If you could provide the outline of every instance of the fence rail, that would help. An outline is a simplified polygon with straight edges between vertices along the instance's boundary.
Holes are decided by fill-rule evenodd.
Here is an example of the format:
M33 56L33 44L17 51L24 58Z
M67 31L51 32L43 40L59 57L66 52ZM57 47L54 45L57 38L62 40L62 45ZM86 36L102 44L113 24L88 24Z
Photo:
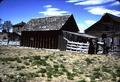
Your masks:
M0 46L20 46L20 41L9 41L9 42L8 44L8 40L0 40Z
M77 51L85 53L88 53L89 43L82 43L69 41L67 44L66 49L67 47L67 51Z

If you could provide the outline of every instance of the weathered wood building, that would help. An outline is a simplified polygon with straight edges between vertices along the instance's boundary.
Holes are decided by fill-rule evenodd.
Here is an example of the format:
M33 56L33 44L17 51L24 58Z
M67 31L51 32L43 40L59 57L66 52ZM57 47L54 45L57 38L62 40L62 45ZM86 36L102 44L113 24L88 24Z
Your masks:
M65 37L64 34L63 30L64 31L73 32L78 33L79 31L78 27L74 18L73 15L66 15L64 16L56 16L41 18L35 19L31 19L27 24L24 30L23 32L22 30L21 39L21 46L33 47L40 48L58 49L62 50L66 50L66 45L67 43L64 37ZM67 36L69 36L68 34Z
M7 39L8 38L8 34L6 33L0 32L0 40Z
M109 42L112 43L114 48L117 48L118 51L120 51L120 17L118 17L108 13L107 13L103 15L101 19L90 27L85 30L85 33L99 37L103 36L101 35L104 34L108 34L106 35L110 38Z
M8 32L4 33L5 32L0 32L0 40L8 40L8 39L12 41L19 40L20 39L20 35L16 33L12 32Z
M21 23L16 24L12 26L13 28L13 32L19 34L21 34L22 30L23 31L26 24L26 23L22 21Z

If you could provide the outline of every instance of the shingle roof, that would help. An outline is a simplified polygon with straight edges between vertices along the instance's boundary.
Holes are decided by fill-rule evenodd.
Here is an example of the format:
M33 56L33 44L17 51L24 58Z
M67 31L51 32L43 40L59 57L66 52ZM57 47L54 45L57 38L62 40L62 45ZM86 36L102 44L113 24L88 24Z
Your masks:
M71 15L65 15L63 16L55 16L42 18L32 19L27 23L25 30L30 31L35 31L48 30L60 30L62 27L64 25Z

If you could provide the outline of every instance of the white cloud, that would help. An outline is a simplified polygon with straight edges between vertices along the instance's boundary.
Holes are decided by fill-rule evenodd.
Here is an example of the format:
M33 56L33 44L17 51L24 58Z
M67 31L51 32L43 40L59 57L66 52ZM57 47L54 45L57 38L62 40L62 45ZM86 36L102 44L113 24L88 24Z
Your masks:
M74 5L97 5L111 2L114 2L116 0L68 0L65 2L74 3L76 4Z
M85 1L83 0L67 0L66 2L72 3L81 1Z
M116 1L117 2L112 3L111 6L120 5L120 2Z
M107 3L114 1L116 0L85 0L82 2L78 2L74 4L77 5L97 5Z
M93 25L96 21L92 20L86 20L85 23L89 26Z
M106 13L110 13L117 16L120 16L120 11L109 9L105 8L101 6L97 6L99 7L89 7L84 9L88 10L89 13L96 15L102 15Z
M52 5L46 5L43 7L48 8L52 7Z
M68 11L64 11L58 8L55 8L51 6L53 5L45 5L44 8L45 6L46 10L38 13L45 15L43 16L53 16L64 15L70 13Z

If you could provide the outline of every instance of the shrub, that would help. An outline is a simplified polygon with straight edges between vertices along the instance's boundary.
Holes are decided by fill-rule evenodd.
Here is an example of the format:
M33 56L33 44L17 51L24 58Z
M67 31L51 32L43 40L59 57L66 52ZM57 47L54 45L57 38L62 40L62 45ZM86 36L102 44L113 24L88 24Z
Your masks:
M33 59L36 60L42 60L46 61L49 57L50 56L33 56Z
M120 67L117 67L116 70L116 74L119 78L120 76Z
M42 68L38 71L36 72L38 73L46 73L46 69Z
M84 80L79 80L81 81L76 81L79 82L87 82Z
M2 65L5 65L5 62L2 62Z
M30 63L26 61L23 63L26 65L30 65Z
M88 58L85 59L85 60L87 63L87 65L92 64L92 60Z
M48 58L48 56L43 57L45 56L41 57L42 56L34 56L33 58L32 65L40 65L47 66L48 64L47 65L46 61Z
M53 65L54 68L58 69L59 67L59 65Z
M46 67L47 75L48 78L52 78L53 73L53 69L50 65Z
M14 81L15 82L27 82L27 79L24 77L16 77Z
M15 68L15 66L14 65L10 65L9 68Z
M59 54L61 57L65 55L62 54Z
M35 78L33 77L38 77L40 76L36 73L30 73L32 72L24 73L22 72L18 74L22 77L26 77L28 79Z
M32 65L41 65L46 66L49 65L45 62L47 61L40 60L36 60L32 62Z
M62 64L60 64L61 69L62 68L64 68L66 67Z
M40 76L36 73L28 73L27 76L29 78L39 77Z
M36 60L40 60L41 56L33 56L33 59Z
M110 67L107 67L103 65L102 67L102 71L109 73L111 73L111 71L112 71Z
M99 71L95 71L92 76L91 78L94 79L102 77L102 73Z
M30 58L28 57L24 57L26 56L22 57L21 58L25 60Z
M52 72L48 71L50 72L47 72L47 76L48 78L52 78Z
M23 61L18 57L17 56L16 60L19 64L20 63Z
M45 74L43 72L41 76L44 77L45 77Z
M11 61L15 61L16 59L17 58L8 57L6 58L0 58L0 60L4 62Z
M26 74L22 72L20 72L19 75L21 76L25 76Z
M59 67L59 65L53 65L55 71L57 72Z
M66 72L67 76L67 79L72 80L74 80L74 74L69 72Z
M16 70L18 71L24 69L26 67L24 66L17 66Z

